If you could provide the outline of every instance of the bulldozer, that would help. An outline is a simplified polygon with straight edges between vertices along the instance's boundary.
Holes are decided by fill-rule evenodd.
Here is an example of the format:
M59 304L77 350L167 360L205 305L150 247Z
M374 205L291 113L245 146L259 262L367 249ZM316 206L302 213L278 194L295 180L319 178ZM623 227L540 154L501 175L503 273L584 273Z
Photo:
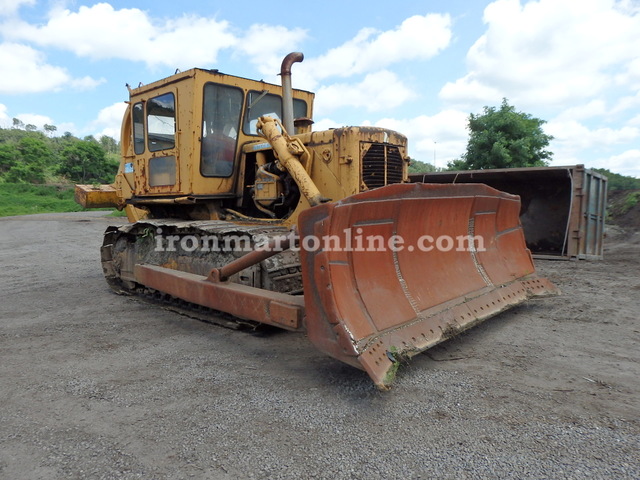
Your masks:
M121 163L113 185L76 185L76 201L86 208L114 207L125 211L129 223L107 227L100 253L106 282L118 293L139 295L189 311L191 315L228 326L267 325L305 333L313 345L330 356L365 371L380 389L389 389L400 365L411 357L531 297L558 293L551 281L538 277L519 222L520 198L482 184L438 184L409 183L407 138L399 132L377 127L345 127L313 132L313 93L291 88L291 66L304 58L296 51L283 58L280 85L228 75L218 71L195 68L131 89L121 129Z

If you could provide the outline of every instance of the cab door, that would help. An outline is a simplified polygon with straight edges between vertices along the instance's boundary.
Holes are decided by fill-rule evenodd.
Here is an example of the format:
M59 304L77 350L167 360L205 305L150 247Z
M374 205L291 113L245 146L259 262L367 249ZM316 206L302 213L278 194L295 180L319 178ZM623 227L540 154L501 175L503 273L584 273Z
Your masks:
M139 194L152 196L167 194L177 194L181 192L178 163L177 126L177 92L172 90L135 103L132 110L134 130L134 150L136 157L134 170L136 175L136 189Z

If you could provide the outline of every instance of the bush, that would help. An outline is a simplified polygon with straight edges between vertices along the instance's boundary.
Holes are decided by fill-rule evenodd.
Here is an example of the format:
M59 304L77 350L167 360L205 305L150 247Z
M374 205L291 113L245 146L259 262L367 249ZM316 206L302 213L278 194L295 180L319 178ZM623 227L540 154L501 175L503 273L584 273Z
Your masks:
M107 159L105 152L98 143L89 141L78 141L64 149L61 154L62 158L58 173L73 181L83 183L89 183L93 182L102 183L110 183L117 172L118 167L118 163Z

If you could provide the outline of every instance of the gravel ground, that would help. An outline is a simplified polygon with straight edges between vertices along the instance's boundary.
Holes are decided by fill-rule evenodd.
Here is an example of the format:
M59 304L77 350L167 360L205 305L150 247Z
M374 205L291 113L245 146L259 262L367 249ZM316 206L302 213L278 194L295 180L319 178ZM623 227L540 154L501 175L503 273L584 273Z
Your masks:
M538 261L538 270L561 287L563 296L529 302L417 357L402 369L392 392L378 392L364 373L317 353L303 335L274 331L252 333L229 330L194 320L132 298L112 294L103 280L98 258L101 233L111 220L100 212L3 218L0 227L0 479L269 478L391 479L439 478L640 479L640 323L640 235L619 234L610 239L604 262Z

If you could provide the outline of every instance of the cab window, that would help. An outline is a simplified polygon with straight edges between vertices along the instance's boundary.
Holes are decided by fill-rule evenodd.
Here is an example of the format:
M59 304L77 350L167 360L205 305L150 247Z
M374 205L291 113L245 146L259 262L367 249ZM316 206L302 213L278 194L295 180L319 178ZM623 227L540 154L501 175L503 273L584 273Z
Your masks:
M211 83L207 83L204 88L203 118L201 148L201 175L209 177L229 177L233 174L236 146L239 132L243 97L243 92L239 88Z
M173 93L168 93L155 97L147 101L147 129L148 149L153 152L163 150L170 149L175 147L175 133L176 129L175 108L175 98Z
M278 95L270 94L266 91L250 91L247 97L247 105L243 130L246 135L258 135L257 130L257 123L260 116L268 116L282 120L282 98ZM307 103L299 99L293 99L293 108L294 118L307 117Z
M139 102L133 105L133 118L134 150L135 154L139 155L144 153L145 149L144 128L144 110L142 102Z

